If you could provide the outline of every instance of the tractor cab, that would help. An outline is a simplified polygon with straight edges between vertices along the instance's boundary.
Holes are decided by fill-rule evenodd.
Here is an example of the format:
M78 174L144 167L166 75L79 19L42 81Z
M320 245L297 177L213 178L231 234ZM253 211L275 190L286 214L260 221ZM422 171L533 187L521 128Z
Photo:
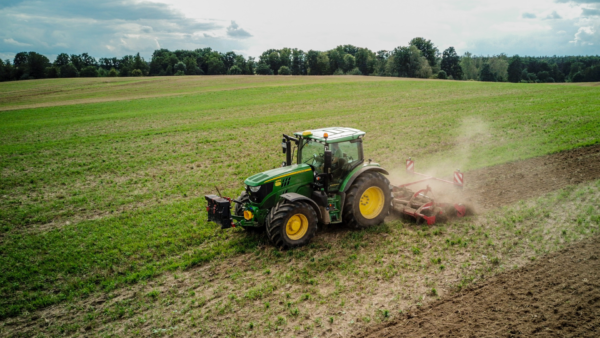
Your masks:
M362 138L366 134L358 129L333 127L300 132L293 134L298 137L298 153L297 164L308 164L313 169L316 177L329 176L327 182L327 190L331 192L337 191L344 178L354 169L364 162L363 155ZM330 153L331 158L331 162L326 169L325 162L325 154Z

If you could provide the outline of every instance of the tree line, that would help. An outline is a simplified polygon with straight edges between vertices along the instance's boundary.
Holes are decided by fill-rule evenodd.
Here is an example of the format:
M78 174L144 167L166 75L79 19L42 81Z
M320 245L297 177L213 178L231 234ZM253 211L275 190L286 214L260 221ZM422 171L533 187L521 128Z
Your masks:
M374 52L368 49L345 44L326 51L305 51L295 48L270 49L264 52L256 59L231 52L223 53L207 48L171 51L167 49L155 50L149 62L139 55L127 55L121 58L101 58L97 60L86 52L80 55L61 53L53 63L46 56L33 52L17 53L13 60L0 61L0 81L48 78L139 76L228 75L361 75L505 82L545 83L550 82L600 82L600 56L567 56L533 57L515 55L511 57L504 54L489 56L477 56L467 52L460 57L452 46L441 52L430 40L418 37L413 39L405 46Z

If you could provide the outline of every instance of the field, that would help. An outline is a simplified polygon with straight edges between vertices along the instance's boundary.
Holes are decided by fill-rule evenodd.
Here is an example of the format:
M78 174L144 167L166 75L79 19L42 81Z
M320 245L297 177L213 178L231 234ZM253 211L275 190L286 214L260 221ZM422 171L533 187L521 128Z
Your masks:
M600 86L464 82L361 77L215 77L195 77L44 80L0 84L0 336L72 335L101 336L294 336L349 335L375 323L389 321L441 297L486 280L489 276L518 268L600 231L599 195ZM478 205L478 216L439 226L423 227L406 220L390 219L384 224L361 232L335 226L322 229L309 247L283 252L270 246L264 236L237 229L224 232L205 220L203 196L219 187L225 195L238 196L245 177L281 164L280 134L325 126L346 126L366 130L365 155L392 171L392 181L403 182L403 160L411 155L421 169L446 177L457 167L466 172L465 195Z

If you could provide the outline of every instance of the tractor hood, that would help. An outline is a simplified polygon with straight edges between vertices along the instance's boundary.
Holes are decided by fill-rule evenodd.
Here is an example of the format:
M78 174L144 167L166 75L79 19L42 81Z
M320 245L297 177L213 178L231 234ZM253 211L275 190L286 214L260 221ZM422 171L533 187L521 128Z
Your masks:
M312 169L309 165L305 164L294 164L294 165L278 168L270 170L254 175L250 177L245 180L245 184L249 186L258 186L267 183L273 182L279 179L310 171L312 171Z

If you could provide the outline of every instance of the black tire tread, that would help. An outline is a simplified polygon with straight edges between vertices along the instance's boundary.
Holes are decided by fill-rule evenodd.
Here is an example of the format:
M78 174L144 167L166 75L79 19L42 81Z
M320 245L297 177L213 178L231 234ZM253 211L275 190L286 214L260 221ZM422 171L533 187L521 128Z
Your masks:
M286 200L282 200L274 207L270 211L266 221L266 229L268 237L274 246L286 249L303 246L309 243L311 239L315 236L317 227L316 225L317 219L316 213L312 207L308 203L300 201L294 202L290 202ZM285 226L285 222L289 217L291 212L298 208L304 208L309 210L309 215L306 215L309 221L309 228L306 235L300 240L294 243L289 242L283 233Z
M389 214L390 210L391 198L390 183L388 179L380 173L376 172L368 172L359 176L353 183L346 195L343 210L343 219L345 224L350 227L358 229L365 228L372 225L360 224L356 218L353 211L354 209L355 200L361 196L357 196L359 189L370 181L375 180L381 181L385 185L386 189L384 189L384 196L389 199L390 203L385 203L382 213ZM383 222L382 218L379 223Z

